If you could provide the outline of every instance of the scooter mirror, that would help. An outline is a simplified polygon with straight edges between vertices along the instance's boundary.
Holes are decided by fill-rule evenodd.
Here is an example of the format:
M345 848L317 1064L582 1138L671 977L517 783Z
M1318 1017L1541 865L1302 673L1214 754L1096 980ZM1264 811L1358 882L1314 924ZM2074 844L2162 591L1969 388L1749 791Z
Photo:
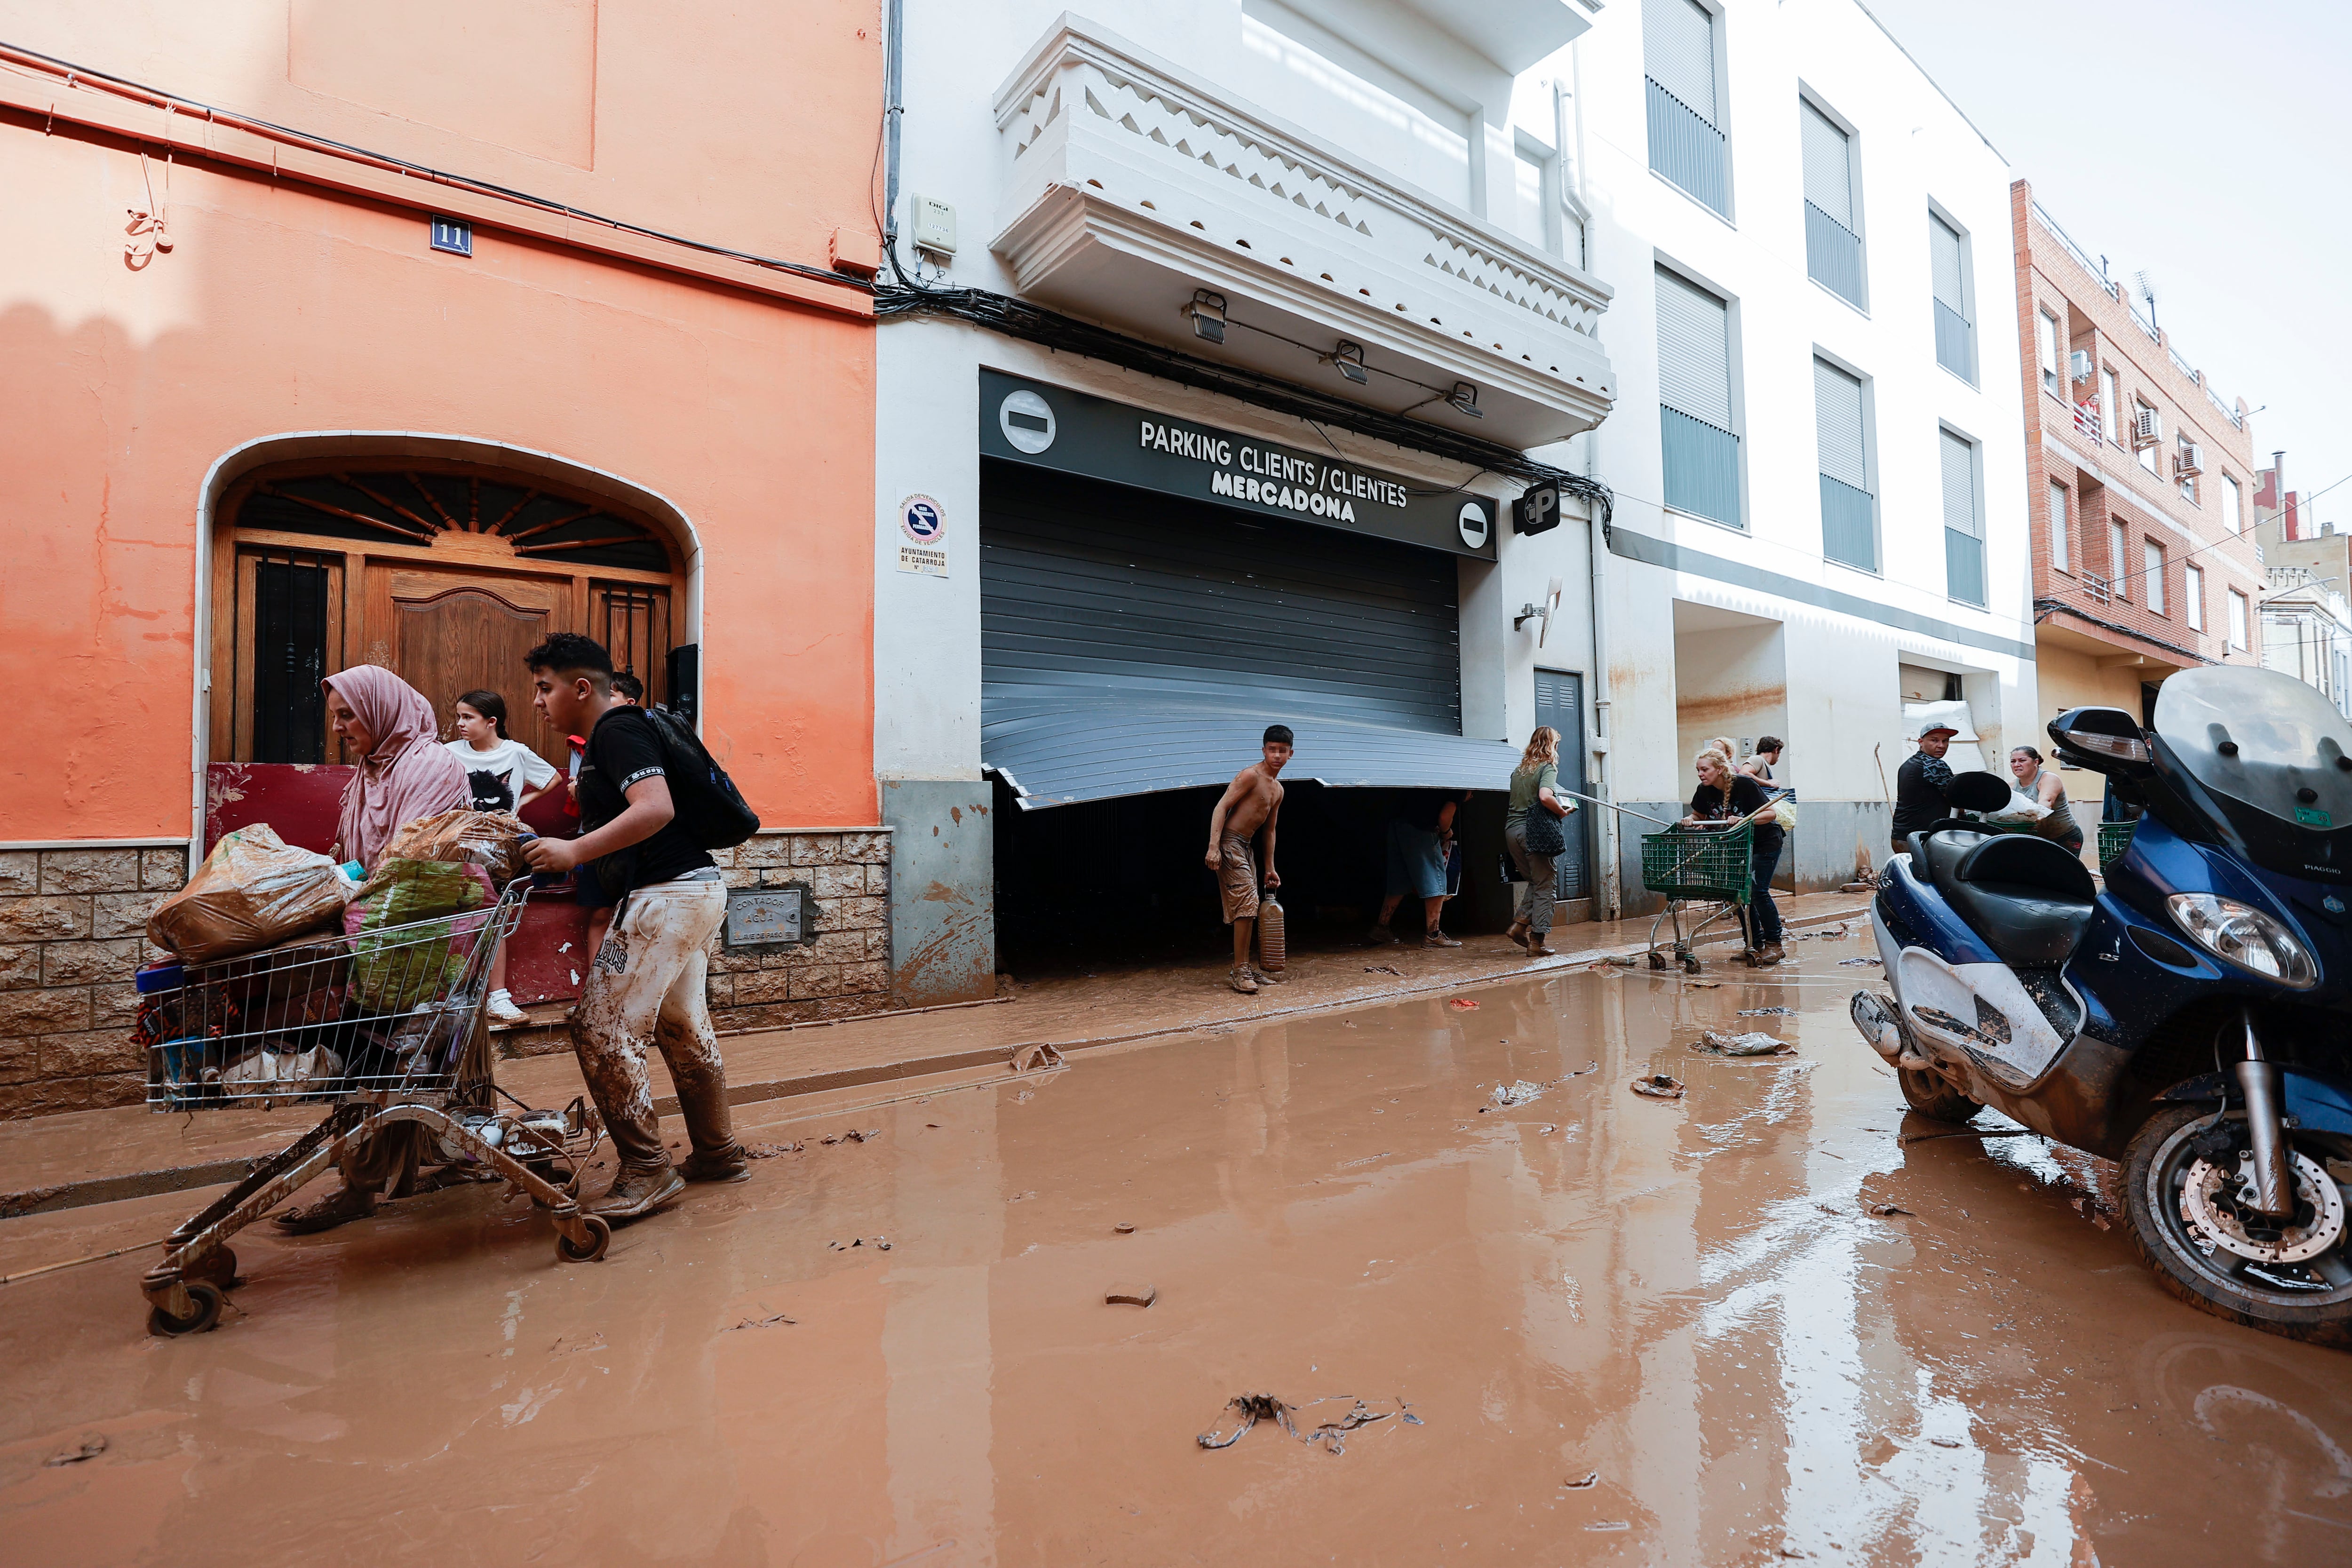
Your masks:
M2048 733L2063 762L2105 773L2131 773L2150 763L2150 752L2145 730L2126 712L2118 709L2084 707L2064 710L2048 725Z
M1948 804L1955 809L1979 813L1990 813L2000 810L2010 804L2013 792L2010 782L1990 772L1973 771L1956 774L1944 792Z

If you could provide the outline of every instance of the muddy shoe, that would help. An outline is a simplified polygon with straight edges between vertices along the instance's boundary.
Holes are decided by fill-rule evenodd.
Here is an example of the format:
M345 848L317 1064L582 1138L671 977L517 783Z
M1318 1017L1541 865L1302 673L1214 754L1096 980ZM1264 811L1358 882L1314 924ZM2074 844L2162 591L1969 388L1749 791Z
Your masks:
M1463 944L1459 940L1452 938L1440 931L1432 931L1426 933L1422 945L1425 948L1436 949L1446 948L1460 948Z
M1508 940L1523 946L1527 944L1530 932L1530 925L1527 920L1516 920L1507 929L1506 935Z
M1781 945L1776 942L1765 944L1754 952L1751 960L1752 966L1762 967L1776 965L1783 962L1786 955Z
M1364 939L1364 946L1381 946L1392 943L1397 940L1393 932L1389 927L1383 925L1371 928Z
M725 1150L715 1152L695 1152L677 1167L677 1173L685 1182L726 1184L748 1180L751 1173L747 1153L740 1144L731 1144Z
M1252 975L1259 984L1285 984L1289 977L1286 971L1271 972L1263 968L1252 968Z
M285 1235L310 1235L373 1215L376 1205L373 1194L347 1187L305 1208L291 1208L275 1216L275 1224Z
M528 1016L512 1000L508 990L501 988L491 993L486 1000L485 1009L492 1029L506 1029L528 1024Z
M1230 973L1229 979L1232 987L1234 991L1246 994L1257 994L1259 988L1250 971L1236 968Z
M1546 958L1557 955L1557 950L1550 949L1547 944L1547 933L1531 933L1522 944L1528 956L1535 958Z
M623 1164L607 1192L601 1197L584 1205L585 1212L614 1221L641 1216L682 1193L686 1184L675 1169L666 1163L658 1165Z

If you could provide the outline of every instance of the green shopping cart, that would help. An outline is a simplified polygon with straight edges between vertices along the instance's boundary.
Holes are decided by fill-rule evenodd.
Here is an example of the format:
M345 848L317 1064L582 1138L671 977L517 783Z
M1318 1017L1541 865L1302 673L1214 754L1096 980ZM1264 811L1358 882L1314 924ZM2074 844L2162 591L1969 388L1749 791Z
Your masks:
M1644 889L1666 896L1667 906L1654 921L1646 960L1653 970L1665 970L1669 963L1658 940L1660 926L1671 924L1673 958L1686 973L1698 973L1703 964L1692 950L1702 931L1727 916L1743 921L1751 893L1753 825L1744 821L1727 828L1677 827L1641 837L1642 871ZM1685 930L1687 905L1708 902L1715 906Z

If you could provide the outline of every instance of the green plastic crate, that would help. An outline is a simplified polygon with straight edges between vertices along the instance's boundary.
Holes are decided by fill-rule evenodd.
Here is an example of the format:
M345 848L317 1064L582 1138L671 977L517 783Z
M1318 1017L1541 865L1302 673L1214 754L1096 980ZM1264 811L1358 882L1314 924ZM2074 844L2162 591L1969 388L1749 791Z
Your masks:
M2100 823L2097 837L2097 850L2099 864L2103 870L2122 856L2128 847L2137 824L2131 821Z
M1642 837L1642 870L1644 889L1675 899L1709 899L1745 905L1751 892L1752 824L1727 830L1675 829Z

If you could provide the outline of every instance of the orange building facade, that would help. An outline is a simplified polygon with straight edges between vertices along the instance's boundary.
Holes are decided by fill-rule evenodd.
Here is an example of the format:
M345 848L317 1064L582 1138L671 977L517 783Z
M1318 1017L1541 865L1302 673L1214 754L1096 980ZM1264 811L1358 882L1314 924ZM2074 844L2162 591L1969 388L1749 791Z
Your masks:
M138 1099L144 1066L126 1037L146 915L224 826L268 819L293 843L316 839L343 773L315 696L317 677L361 661L389 664L431 697L445 724L458 692L487 686L508 696L515 733L562 767L569 748L530 715L520 650L552 630L586 630L699 728L771 829L729 858L731 882L800 891L803 941L720 956L711 981L723 1027L872 1009L887 993L887 834L878 827L872 754L873 317L866 284L878 248L870 184L882 97L877 5L825 1L730 17L723 49L676 6L554 0L484 9L444 0L379 8L281 0L210 0L179 8L0 6L0 186L10 193L13 239L1 283L1 642L17 734L0 753L0 1115L79 1109ZM573 911L548 899L523 935L537 942L517 997L559 1013L579 979Z

